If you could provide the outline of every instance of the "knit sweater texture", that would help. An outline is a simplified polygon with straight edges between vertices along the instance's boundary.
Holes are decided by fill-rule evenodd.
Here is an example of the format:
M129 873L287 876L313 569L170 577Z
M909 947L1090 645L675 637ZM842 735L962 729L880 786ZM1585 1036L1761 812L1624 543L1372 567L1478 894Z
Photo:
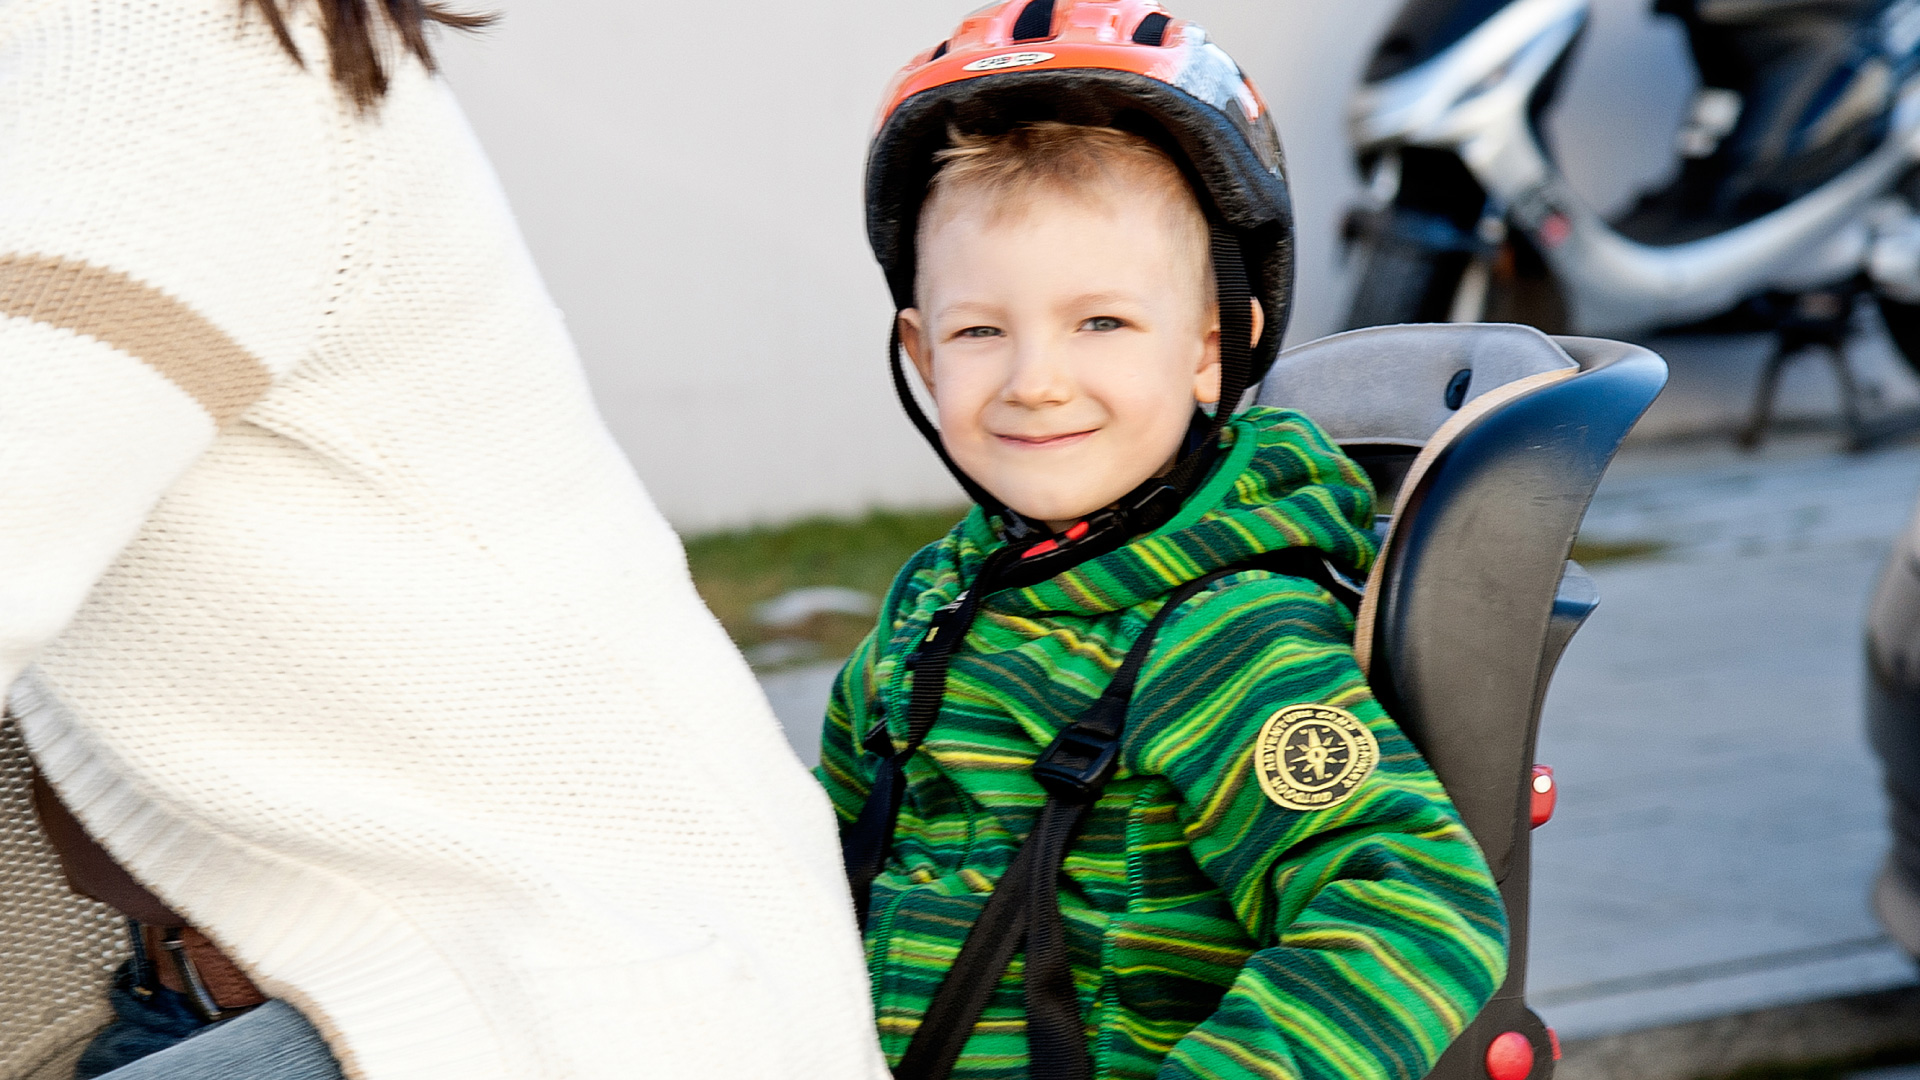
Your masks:
M1222 577L1186 603L1159 631L1140 674L1116 771L1069 852L1060 896L1096 1073L1101 1078L1419 1080L1505 977L1505 911L1481 855L1426 763L1374 700L1352 656L1352 617L1321 588L1303 579L1257 570ZM909 787L890 859L874 887L867 941L882 1047L898 1061L968 931L1030 830L1046 795L1029 771L1039 753L1100 695L1141 631L1179 585L1281 548L1313 547L1360 568L1373 558L1372 491L1363 473L1299 413L1256 407L1232 423L1216 475L1164 529L1038 585L991 594L952 664L941 715L907 769ZM844 668L831 702L819 772L844 824L859 814L879 760L859 745L876 722L902 744L913 677L903 661L999 542L977 510L901 571L876 630ZM1297 704L1336 706L1365 722L1379 743L1378 767L1335 807L1301 812L1272 800L1254 777L1256 736L1275 711ZM1027 1076L1021 961L1016 958L965 1049L955 1076L1010 1079Z
M392 49L392 91L375 113L358 115L330 82L313 4L291 5L302 68L236 0L0 0L0 678L36 762L91 833L152 890L319 1026L350 1076L372 1078L881 1077L883 1073L828 803L788 749L753 677L694 591L679 544L599 421L560 316L544 292L496 182L445 85Z

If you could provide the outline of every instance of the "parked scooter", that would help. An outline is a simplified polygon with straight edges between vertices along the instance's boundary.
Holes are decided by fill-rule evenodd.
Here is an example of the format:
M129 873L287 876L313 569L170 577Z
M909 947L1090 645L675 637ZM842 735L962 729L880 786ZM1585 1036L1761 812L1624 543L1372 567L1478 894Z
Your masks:
M1761 433L1780 366L1806 345L1826 346L1835 361L1856 443L1870 438L1841 349L1857 297L1873 294L1899 352L1920 367L1920 0L1658 0L1654 9L1683 23L1702 79L1678 139L1683 165L1673 182L1610 221L1576 197L1546 147L1540 126L1589 17L1590 0L1410 0L1379 43L1350 112L1351 135L1370 197L1347 221L1361 271L1348 325L1425 321L1517 321L1554 331L1618 336L1716 321L1781 331L1780 350L1764 379L1749 436Z

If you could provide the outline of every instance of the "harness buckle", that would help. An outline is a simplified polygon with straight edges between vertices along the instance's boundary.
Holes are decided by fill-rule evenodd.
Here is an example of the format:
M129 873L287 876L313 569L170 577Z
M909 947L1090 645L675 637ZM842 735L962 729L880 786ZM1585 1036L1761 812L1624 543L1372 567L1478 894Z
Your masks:
M950 653L954 646L938 644L938 639L967 600L970 590L965 590L945 605L935 610L929 618L928 627L919 644L904 657L902 664L909 671L916 670L931 648L944 648Z
M192 1011L203 1021L210 1024L226 1019L233 1013L221 1007L207 985L188 951L179 928L165 930L161 945L170 958L185 990L185 996Z
M1079 804L1093 801L1116 769L1120 741L1118 735L1077 723L1062 731L1032 766L1032 774L1049 794L1065 803Z

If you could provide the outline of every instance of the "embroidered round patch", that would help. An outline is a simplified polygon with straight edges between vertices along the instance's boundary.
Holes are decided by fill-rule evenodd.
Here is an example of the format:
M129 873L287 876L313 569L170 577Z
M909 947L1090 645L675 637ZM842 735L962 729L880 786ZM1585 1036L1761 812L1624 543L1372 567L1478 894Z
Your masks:
M1346 801L1377 765L1380 748L1372 731L1352 714L1334 706L1301 704L1282 708L1266 721L1256 739L1254 765L1259 784L1270 799L1285 808L1300 811L1327 809Z

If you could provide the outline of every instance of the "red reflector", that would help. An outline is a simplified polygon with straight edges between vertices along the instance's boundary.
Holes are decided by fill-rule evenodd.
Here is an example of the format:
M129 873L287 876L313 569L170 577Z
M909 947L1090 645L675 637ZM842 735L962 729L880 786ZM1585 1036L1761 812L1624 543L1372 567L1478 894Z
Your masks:
M1562 1054L1560 1042L1558 1038L1557 1033L1553 1028L1548 1027L1547 1032L1549 1039L1552 1058L1556 1062L1561 1060Z
M1565 214L1555 213L1546 218L1538 227L1538 235L1543 244L1550 249L1558 247L1571 237L1573 226Z
M1064 534L1066 539L1070 541L1075 541L1080 539L1086 535L1090 530L1090 525L1087 521L1082 521L1069 528Z
M1035 545L1024 553L1021 558L1030 558L1051 552L1058 549L1059 545L1054 539L1048 539Z
M1530 795L1530 827L1537 828L1551 819L1557 806L1557 786L1551 766L1535 764L1532 768Z
M1526 1080L1532 1071L1534 1060L1533 1046L1524 1034L1516 1031L1508 1031L1495 1038L1489 1046L1486 1055L1486 1070L1490 1080Z

